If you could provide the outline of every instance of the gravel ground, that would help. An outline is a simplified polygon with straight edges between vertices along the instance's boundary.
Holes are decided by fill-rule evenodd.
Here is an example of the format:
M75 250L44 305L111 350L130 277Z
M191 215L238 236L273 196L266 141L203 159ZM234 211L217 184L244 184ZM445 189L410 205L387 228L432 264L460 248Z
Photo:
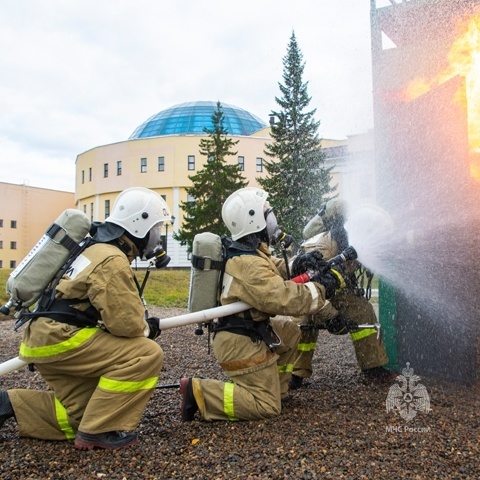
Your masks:
M446 383L438 379L420 377L430 397L432 411L408 422L386 410L385 401L393 381L373 383L363 378L356 364L352 346L348 336L337 337L323 332L314 359L314 375L306 387L293 392L292 400L285 404L281 416L267 421L230 423L197 421L182 423L179 415L180 395L177 388L157 390L150 401L138 428L139 444L133 448L110 452L99 450L87 452L76 450L71 443L49 442L18 437L15 421L7 420L0 433L0 478L4 480L33 479L247 479L430 479L480 479L480 381L469 387ZM158 340L165 352L165 362L160 384L177 383L182 376L200 376L225 379L212 354L208 353L207 336L194 336L192 325L163 331ZM47 388L39 376L25 368L0 377L0 389L17 388ZM0 322L0 362L17 356L20 334L13 331L13 320ZM151 309L150 314L165 318L185 313L182 309Z

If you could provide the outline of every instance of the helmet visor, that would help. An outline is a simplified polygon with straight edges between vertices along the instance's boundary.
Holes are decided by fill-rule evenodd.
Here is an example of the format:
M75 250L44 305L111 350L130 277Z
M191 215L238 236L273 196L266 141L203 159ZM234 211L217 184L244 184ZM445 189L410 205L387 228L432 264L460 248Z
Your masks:
M156 247L161 246L161 228L164 222L158 222L154 227L150 229L148 241L146 245L145 249L143 253L143 257L147 257L148 254L154 251Z
M266 225L266 229L269 241L269 243L274 244L277 238L281 232L278 225L277 220L274 213L272 208L267 208L264 213L265 217Z

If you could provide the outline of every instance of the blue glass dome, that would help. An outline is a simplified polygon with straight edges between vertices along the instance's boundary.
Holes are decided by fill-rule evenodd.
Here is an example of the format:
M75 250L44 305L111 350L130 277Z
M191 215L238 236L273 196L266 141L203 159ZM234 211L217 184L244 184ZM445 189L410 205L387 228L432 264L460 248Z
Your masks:
M204 134L204 128L213 129L212 116L217 107L217 102L205 101L198 101L179 104L155 114L138 127L128 139L148 138L156 136L194 134ZM240 108L230 105L221 103L222 111L224 115L224 119L223 126L230 135L242 135L247 136L267 126L262 120L250 113Z

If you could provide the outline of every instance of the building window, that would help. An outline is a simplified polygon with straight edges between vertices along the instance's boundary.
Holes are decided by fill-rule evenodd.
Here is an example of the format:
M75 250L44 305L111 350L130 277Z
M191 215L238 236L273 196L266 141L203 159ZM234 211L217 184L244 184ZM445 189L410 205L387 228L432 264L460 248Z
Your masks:
M167 195L160 195L162 199L166 202L167 201L166 196Z
M84 184L85 182L85 172L86 171L82 170L81 175L81 183Z
M10 263L10 268L16 268L16 262L15 260L11 260Z
M147 158L141 158L141 167L140 169L141 173L146 173L147 171Z
M93 202L91 203L90 204L90 221L93 221L93 216L94 206Z
M3 227L3 219L0 219L0 227Z
M83 213L86 214L87 210L87 208L86 203L83 208Z
M17 248L17 242L15 241L11 241L10 243L10 247L12 250L16 250Z
M110 213L110 200L105 200L105 206L104 210L105 212L105 219L109 217Z
M259 157L257 157L256 160L256 171L259 172L263 172L263 159Z
M189 155L188 158L188 170L195 170L195 156L193 155Z
M122 161L117 161L117 176L118 176L122 174Z
M3 240L0 240L0 249L3 249Z
M11 227L12 229L16 229L17 227L17 221L15 220L11 220Z
M3 262L4 261L0 260L0 268L3 268Z
M163 156L159 156L161 157L158 157L158 171L165 171L165 160Z
M89 180L91 183L92 179L92 169L90 166L89 171Z
M108 163L105 163L104 166L104 178L108 177Z
M245 170L245 161L243 156L239 156L238 159L238 170L243 171Z

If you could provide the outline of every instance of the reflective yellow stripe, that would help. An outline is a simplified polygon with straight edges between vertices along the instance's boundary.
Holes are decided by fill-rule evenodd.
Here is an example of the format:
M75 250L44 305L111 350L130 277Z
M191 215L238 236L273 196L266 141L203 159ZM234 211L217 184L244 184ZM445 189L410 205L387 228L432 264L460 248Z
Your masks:
M76 348L86 341L101 329L95 327L93 328L85 328L79 331L72 337L64 341L57 344L30 348L23 343L21 343L19 352L21 356L28 357L41 358L54 356L74 349Z
M158 381L158 377L153 377L140 381L123 381L108 379L104 377L101 377L97 386L107 391L116 392L131 393L136 392L141 390L152 389L157 385Z
M361 339L377 333L378 332L374 329L363 329L356 332L353 332L350 334L352 341L357 341Z
M333 268L329 270L336 276L338 280L340 285L336 291L340 291L340 289L347 287L345 281L343 277L338 271Z
M233 396L235 384L233 383L225 383L224 390L224 412L227 416L230 421L238 421L234 414L234 401Z
M69 424L67 412L65 408L57 398L55 398L55 410L57 422L60 429L64 434L68 441L72 439L75 438L75 433L73 429Z
M310 351L315 350L316 346L316 342L311 342L313 343L299 343L296 350L306 352Z
M294 364L287 364L282 366L278 365L277 368L279 373L292 373L294 368Z

